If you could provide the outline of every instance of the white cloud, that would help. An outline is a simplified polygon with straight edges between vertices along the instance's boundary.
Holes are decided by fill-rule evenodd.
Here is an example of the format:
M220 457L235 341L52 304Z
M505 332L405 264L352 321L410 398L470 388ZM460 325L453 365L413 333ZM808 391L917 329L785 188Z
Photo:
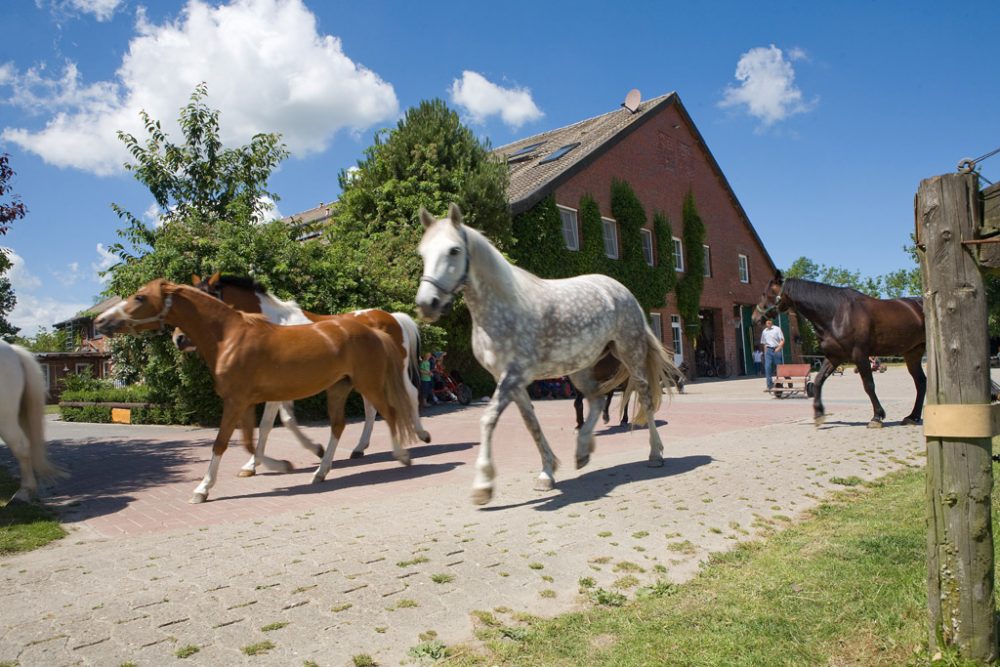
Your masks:
M798 48L790 50L787 60L783 51L772 44L768 47L756 47L743 54L738 61L735 76L740 83L726 88L723 98L719 103L720 107L744 107L749 114L762 121L765 126L769 126L792 115L810 110L816 102L805 102L801 91L794 85L795 74L792 61L805 59L805 52Z
M91 304L68 301L59 301L50 297L39 297L32 293L42 285L41 281L27 269L24 259L10 250L8 256L12 263L12 267L6 275L10 279L17 301L9 316L10 322L21 329L20 335L31 336L35 335L40 327L50 328L55 323L70 318Z
M489 81L478 73L466 70L462 75L462 80L455 79L450 90L452 102L464 108L474 122L482 124L489 116L499 115L503 122L515 130L527 122L535 121L543 117L543 112L537 107L532 98L530 88L503 88Z
M137 113L142 109L161 122L173 141L182 141L175 119L200 81L208 83L208 106L221 111L222 141L228 145L243 144L259 132L279 132L295 156L324 151L338 130L360 131L398 115L398 102L392 85L344 54L339 37L318 34L315 17L299 0L235 0L218 8L199 0L189 0L180 17L159 26L148 21L141 7L137 12L136 30L114 80L87 84L73 62L65 64L61 76L50 78L43 67L0 75L0 84L13 88L7 98L25 109L50 116L41 130L5 127L0 137L42 157L47 163L105 175L117 172L130 157L117 137L117 130L129 132L142 142L146 136Z
M68 6L80 12L93 14L97 20L102 22L110 20L117 8L122 4L122 0L68 0Z
M80 270L79 262L72 262L67 265L67 271L54 271L52 272L57 281L64 286L69 287L78 283L83 276Z
M98 255L98 260L91 263L91 268L94 272L94 279L101 283L107 283L110 279L110 275L101 276L101 272L105 271L119 262L119 258L113 254L110 250L101 243L97 243L96 247L96 251Z

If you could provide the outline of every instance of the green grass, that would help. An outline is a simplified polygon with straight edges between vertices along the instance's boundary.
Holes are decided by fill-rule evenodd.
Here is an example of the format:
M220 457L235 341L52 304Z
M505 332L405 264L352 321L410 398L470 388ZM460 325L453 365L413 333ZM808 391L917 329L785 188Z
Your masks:
M201 648L196 645L188 645L175 650L175 657L183 659L189 657L199 652Z
M248 656L252 656L266 653L277 646L272 642L267 640L266 641L260 642L245 646L241 648L242 653Z
M513 642L495 627L480 628L481 647L453 651L452 663L459 665L569 666L574 665L717 665L722 666L927 665L926 540L923 470L895 473L883 481L851 488L817 507L807 520L760 541L741 544L733 551L713 558L693 581L677 587L664 581L636 591L634 600L600 588L586 590L594 607L548 620L532 618L525 621L521 640ZM962 665L956 657L946 655L940 665ZM1000 515L995 501L994 519Z
M4 469L0 467L0 556L33 550L67 535L51 511L39 505L18 503L11 506L6 504L19 487L19 482Z

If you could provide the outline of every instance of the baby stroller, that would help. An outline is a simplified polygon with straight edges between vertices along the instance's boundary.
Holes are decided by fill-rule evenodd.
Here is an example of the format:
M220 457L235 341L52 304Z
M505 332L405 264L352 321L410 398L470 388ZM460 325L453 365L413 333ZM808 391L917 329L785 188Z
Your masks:
M463 405L467 405L471 402L472 396L471 388L462 381L460 374L456 371L449 372L443 366L443 354L438 356L433 372L432 395L436 402L456 401Z

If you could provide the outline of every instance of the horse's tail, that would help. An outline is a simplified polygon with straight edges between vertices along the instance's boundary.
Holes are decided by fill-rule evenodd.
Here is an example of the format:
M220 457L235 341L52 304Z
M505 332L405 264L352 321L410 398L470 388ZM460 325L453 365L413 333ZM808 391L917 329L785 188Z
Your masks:
M646 347L645 364L646 378L650 388L653 415L661 406L664 389L669 395L681 374L651 328L647 325L645 329L645 337ZM641 401L636 401L631 423L639 427L648 423L654 416L647 413ZM625 370L628 381L622 397L621 417L625 416L625 409L632 394L636 393L636 388L634 380L622 363L621 368ZM623 374L620 369L615 378ZM620 383L624 378L616 380Z
M45 392L43 370L30 351L12 344L12 348L19 357L24 376L24 388L19 413L19 423L29 442L33 471L39 478L46 479L65 477L67 473L52 463L47 456L47 444L44 437L44 422Z
M412 443L417 437L414 424L416 416L414 412L415 408L403 379L403 361L398 352L398 348L390 336L382 331L373 329L383 348L387 363L385 367L386 376L383 381L384 396L389 406L395 413L395 418L390 420L389 415L383 414L389 426L393 438L398 442L404 445Z
M404 345L407 351L408 370L408 374L415 387L420 387L420 372L419 368L421 353L421 339L419 327L413 319L405 313L399 312L394 312L390 314L395 318L403 333Z

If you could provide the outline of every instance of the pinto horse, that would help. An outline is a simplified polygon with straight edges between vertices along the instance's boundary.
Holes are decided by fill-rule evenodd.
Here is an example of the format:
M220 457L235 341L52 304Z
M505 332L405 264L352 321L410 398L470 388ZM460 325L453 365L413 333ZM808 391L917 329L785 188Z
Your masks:
M868 425L871 429L881 427L886 414L876 395L869 357L883 355L903 356L916 388L916 399L912 412L900 422L905 425L920 424L926 388L926 377L921 364L925 349L924 312L921 298L879 299L865 295L853 289L793 278L785 279L779 270L766 287L752 317L755 323L778 311L794 310L810 321L815 328L825 360L815 379L814 420L818 427L826 419L821 397L823 384L839 365L846 363L855 363L873 407L873 416Z
M158 329L166 325L180 327L195 345L213 375L216 390L223 402L223 412L208 472L194 493L191 503L203 503L216 480L220 460L237 425L242 424L244 447L253 454L254 405L261 402L297 400L326 390L331 429L330 440L312 482L322 482L329 471L333 453L345 426L344 403L353 387L372 402L389 425L395 458L408 466L410 454L401 446L414 440L413 406L404 384L402 359L391 336L350 319L291 326L276 325L259 316L240 312L197 289L156 278L95 321L98 332L111 334L124 330L130 333Z
M451 204L447 218L437 220L421 208L419 216L425 229L419 248L424 268L415 300L422 318L434 322L451 307L455 295L462 289L472 320L472 347L477 360L497 379L497 387L481 418L481 440L473 489L473 502L483 505L492 498L495 476L492 453L493 432L500 414L512 401L516 403L541 455L543 468L534 488L541 490L553 489L557 460L541 430L526 388L534 379L567 375L588 400L589 415L577 434L576 467L587 465L594 447L594 427L607 393L627 378L625 398L637 393L638 408L634 423L649 426L649 466L663 466L663 447L653 418L662 401L662 387L669 387L671 374L676 371L646 320L645 313L633 295L620 283L605 275L588 275L559 280L544 280L509 263L480 232L464 225L458 205ZM594 377L593 366L608 351L622 363L614 376L602 383Z
M48 460L44 429L45 389L43 371L31 352L23 348L0 340L0 433L0 437L11 450L18 462L20 470L20 485L10 502L26 502L38 500L38 480L61 477L67 474Z
M393 339L402 358L404 380L414 406L414 426L419 439L427 444L432 437L421 425L418 401L420 331L410 316L402 312L390 313L376 309L365 309L339 315L322 315L303 310L293 301L281 300L250 278L216 274L206 278L192 277L194 286L243 312L261 314L273 323L284 325L306 324L319 321L352 318L370 327L382 330ZM240 476L252 476L261 464L272 470L289 471L289 462L272 459L265 455L266 442L279 412L282 420L303 447L323 457L323 448L307 439L297 426L292 402L267 402L259 425L258 440L254 455L241 469ZM377 411L371 401L364 397L365 422L360 438L349 457L353 459L362 457L369 445ZM183 337L175 332L174 340L180 350L194 350Z

